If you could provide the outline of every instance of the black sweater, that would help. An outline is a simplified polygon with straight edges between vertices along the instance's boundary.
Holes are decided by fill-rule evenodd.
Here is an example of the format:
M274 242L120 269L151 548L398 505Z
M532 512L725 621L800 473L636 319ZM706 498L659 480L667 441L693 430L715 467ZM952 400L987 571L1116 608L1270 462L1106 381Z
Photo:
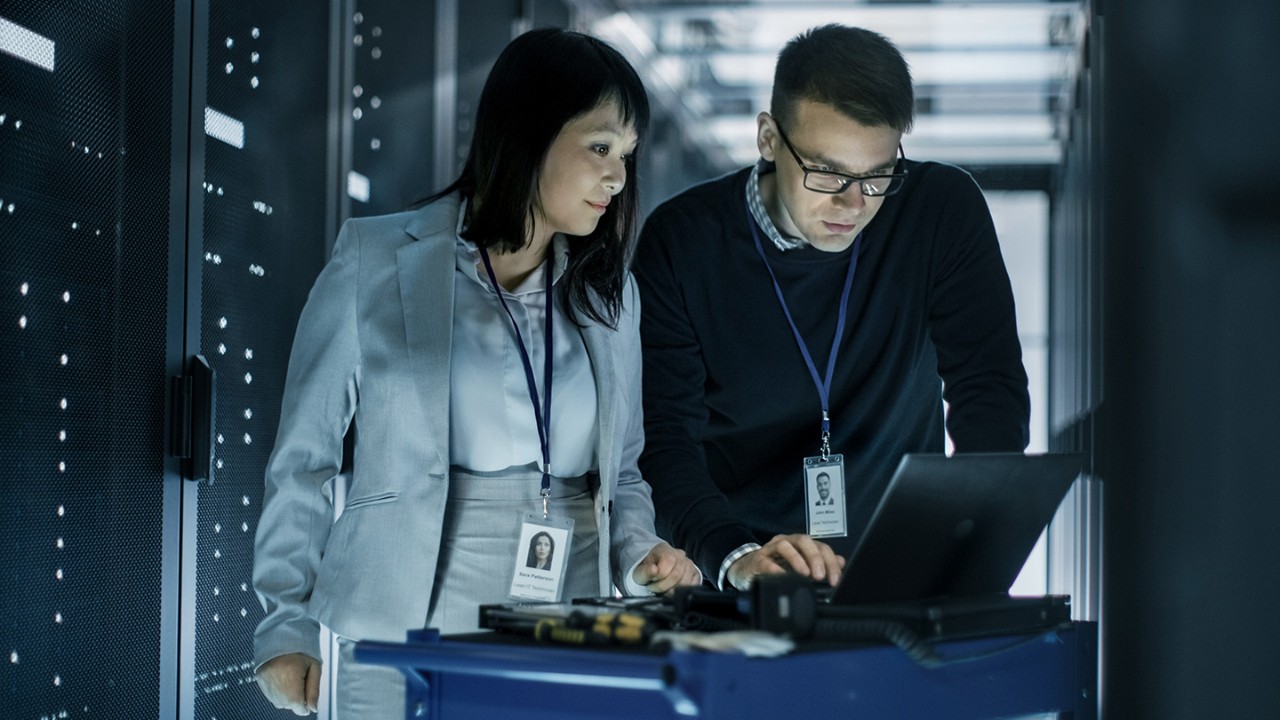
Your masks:
M819 454L821 410L820 399L752 239L744 196L748 169L691 188L658 207L645 223L633 269L641 291L646 446L639 467L652 487L659 534L690 553L708 579L715 579L725 556L746 542L764 543L775 534L806 532L803 457ZM948 165L911 162L904 190L888 198L864 233L831 391L831 452L844 454L849 537L824 540L847 556L903 453L944 451L943 397L949 405L945 424L958 452L1017 451L1027 447L1029 401L1011 289L989 212L979 188L967 173ZM762 244L820 375L825 374L842 286L852 249L833 254L810 248L780 252L760 230Z

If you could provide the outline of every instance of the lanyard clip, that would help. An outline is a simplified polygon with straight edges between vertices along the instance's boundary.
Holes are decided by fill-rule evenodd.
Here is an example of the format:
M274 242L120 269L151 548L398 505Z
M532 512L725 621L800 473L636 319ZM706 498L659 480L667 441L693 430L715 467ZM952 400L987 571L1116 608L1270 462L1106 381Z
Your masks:
M824 462L828 461L830 456L830 426L829 415L827 411L823 409L823 414L821 440L821 450L820 448L821 460Z
M543 517L544 521L548 516L548 502L551 490L550 483L550 477L551 469L548 462L544 462L540 488L540 494L542 502Z

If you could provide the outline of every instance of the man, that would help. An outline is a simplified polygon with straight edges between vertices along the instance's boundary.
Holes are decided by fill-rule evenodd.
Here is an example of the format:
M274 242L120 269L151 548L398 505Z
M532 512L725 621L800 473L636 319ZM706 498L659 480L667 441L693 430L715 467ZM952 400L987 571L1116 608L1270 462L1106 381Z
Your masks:
M830 478L829 474L825 472L821 472L815 477L815 481L818 497L814 504L818 506L824 506L833 504L834 500L830 495Z
M903 453L944 451L943 399L950 405L944 422L958 452L1019 451L1027 444L1029 403L1010 285L984 196L969 174L950 166L904 159L901 141L913 122L914 100L909 71L899 51L881 35L861 29L828 24L798 35L779 54L770 109L757 117L757 143L762 159L754 166L686 190L656 209L644 226L634 267L641 288L646 444L640 467L653 487L659 533L690 552L708 579L745 589L756 575L789 570L833 583ZM845 512L823 518L805 500L805 473L822 470L843 479Z

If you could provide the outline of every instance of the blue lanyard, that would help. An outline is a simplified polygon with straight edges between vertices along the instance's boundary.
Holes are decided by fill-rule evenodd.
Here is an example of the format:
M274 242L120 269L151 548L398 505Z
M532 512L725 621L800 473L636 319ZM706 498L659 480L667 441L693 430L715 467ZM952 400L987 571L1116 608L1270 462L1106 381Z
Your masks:
M838 310L837 324L829 354L825 377L820 377L810 352L794 321L774 272L766 256L757 231L755 221L748 204L747 209L747 221L756 248L771 278L776 294L819 395L822 408L822 439L821 452L822 460L826 461L830 455L830 428L829 405L830 390L840 344L846 322L848 301L858 260L861 232L855 238Z
M486 250L482 247L479 251L485 267L499 301L511 321L525 373L528 390L533 407L542 455L541 493L544 519L547 515L550 490L550 460L549 427L552 392L554 296L552 290L552 258L549 249L545 273L546 309L545 313L544 396L540 402L531 360L516 320L504 298L503 290L498 282Z

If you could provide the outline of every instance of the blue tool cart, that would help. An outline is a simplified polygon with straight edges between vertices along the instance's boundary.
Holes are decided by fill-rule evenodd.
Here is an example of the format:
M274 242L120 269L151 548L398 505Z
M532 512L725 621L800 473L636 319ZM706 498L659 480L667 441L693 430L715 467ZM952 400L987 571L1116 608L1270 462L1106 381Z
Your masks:
M616 719L741 718L980 719L1054 716L1076 720L1094 720L1097 716L1097 625L1091 622L1075 622L1063 627L1037 633L940 642L931 663L920 663L893 645L801 642L793 653L778 657L750 658L737 653L623 648L589 648L535 643L528 638L496 633L443 637L431 630L410 633L405 643L360 642L354 653L359 662L397 666L408 675L407 718L478 718L548 720L607 717Z

